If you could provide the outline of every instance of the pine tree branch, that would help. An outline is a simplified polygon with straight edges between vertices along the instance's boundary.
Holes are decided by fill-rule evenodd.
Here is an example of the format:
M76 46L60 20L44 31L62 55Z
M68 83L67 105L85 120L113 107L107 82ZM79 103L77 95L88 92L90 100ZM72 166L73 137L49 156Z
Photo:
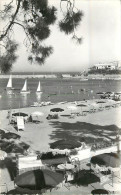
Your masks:
M0 36L0 41L5 37L10 29L14 23L14 21L19 11L21 0L18 0L18 2L16 10L13 16L11 21L10 22L10 23L5 31L5 33Z

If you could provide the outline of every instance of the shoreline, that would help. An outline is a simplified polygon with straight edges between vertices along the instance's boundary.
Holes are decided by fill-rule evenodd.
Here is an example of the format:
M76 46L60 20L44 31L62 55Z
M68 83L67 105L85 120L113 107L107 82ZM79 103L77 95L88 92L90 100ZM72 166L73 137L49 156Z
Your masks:
M87 76L72 76L69 74L62 74L63 77L62 78L57 76L57 74L49 74L51 75L45 74L41 74L31 75L33 74L27 75L29 74L25 75L24 74L22 75L14 75L13 73L12 78L16 79L14 78L21 79L28 79L26 78L31 79L49 79L47 80L52 79L57 79L66 80L64 79L71 80L78 80L82 81L91 80L119 80L120 82L121 78L121 74L105 74L107 75L101 74L90 74ZM0 79L9 79L10 75L0 75Z

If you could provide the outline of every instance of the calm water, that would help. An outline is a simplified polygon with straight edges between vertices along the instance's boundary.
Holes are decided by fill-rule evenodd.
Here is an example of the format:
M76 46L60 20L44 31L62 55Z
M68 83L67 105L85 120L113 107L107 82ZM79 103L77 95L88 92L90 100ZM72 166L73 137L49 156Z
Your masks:
M21 88L22 88L24 83L24 79L13 79L13 87L17 90L15 90L13 95L9 95L7 94L5 89L8 81L8 79L0 79L0 95L3 95L0 99L0 110L12 108L13 109L21 107L25 107L29 106L33 104L33 102L50 101L54 103L56 102L65 101L76 101L85 99L89 99L98 98L96 94L97 92L102 91L112 91L117 92L121 91L121 81L109 80L90 80L86 81L74 80L51 79L40 79L43 93L39 96L36 95L36 91L39 79L28 79L28 87L31 91L31 93L25 96L21 95L20 92ZM85 89L84 91L81 89Z

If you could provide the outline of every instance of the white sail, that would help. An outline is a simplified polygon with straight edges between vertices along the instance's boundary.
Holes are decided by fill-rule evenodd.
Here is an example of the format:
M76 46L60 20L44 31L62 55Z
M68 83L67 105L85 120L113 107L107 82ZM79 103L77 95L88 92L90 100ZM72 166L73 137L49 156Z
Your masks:
M23 94L30 94L30 90L27 90L27 81L26 79L23 87L20 93Z
M41 88L40 81L39 81L37 89L37 92L41 92Z
M12 76L10 75L7 85L7 88L12 88Z
M27 81L26 79L23 87L21 91L27 91Z

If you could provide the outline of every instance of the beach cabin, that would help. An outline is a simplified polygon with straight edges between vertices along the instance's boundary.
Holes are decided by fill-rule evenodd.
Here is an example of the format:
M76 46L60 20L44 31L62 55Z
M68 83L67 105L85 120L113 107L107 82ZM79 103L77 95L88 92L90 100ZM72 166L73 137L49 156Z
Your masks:
M24 130L25 129L24 120L23 116L17 116L17 130L19 131L20 130Z

